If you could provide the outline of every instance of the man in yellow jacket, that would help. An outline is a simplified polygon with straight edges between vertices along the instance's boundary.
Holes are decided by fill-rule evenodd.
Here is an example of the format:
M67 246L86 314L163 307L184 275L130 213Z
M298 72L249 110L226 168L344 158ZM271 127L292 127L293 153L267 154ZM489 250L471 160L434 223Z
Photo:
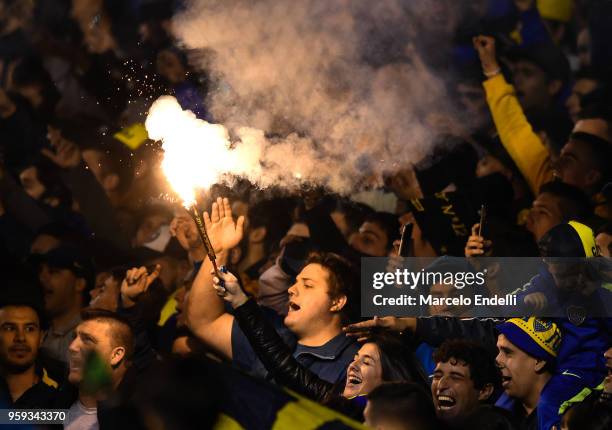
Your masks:
M535 133L528 121L519 102L514 87L506 82L496 58L494 38L485 36L479 36L474 39L474 45L479 55L484 74L488 78L483 84L491 113L502 143L525 178L532 192L536 193L543 184L552 180L555 175L564 182L577 187L594 197L597 203L597 195L604 184L610 180L610 173L608 167L612 161L612 144L609 140L611 131L605 121L597 119L582 120L577 122L569 140L562 149L559 161L553 166L549 152L539 135Z

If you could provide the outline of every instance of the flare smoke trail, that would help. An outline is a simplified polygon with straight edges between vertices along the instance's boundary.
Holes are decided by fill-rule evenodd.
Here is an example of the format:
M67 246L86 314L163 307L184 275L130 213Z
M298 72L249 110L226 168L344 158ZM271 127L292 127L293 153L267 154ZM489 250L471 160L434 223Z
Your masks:
M417 35L414 2L408 0L382 0L374 2L363 0L194 0L173 21L173 32L188 49L205 49L212 54L203 66L210 71L215 83L207 101L215 121L223 126L208 124L183 111L171 98L162 98L151 107L146 126L152 138L163 139L167 166L176 161L182 173L197 175L197 185L209 185L228 173L245 177L262 187L274 184L290 187L304 181L323 185L342 193L348 193L366 182L380 184L383 172L395 170L404 163L416 163L426 155L431 146L432 136L422 122L428 112L440 112L445 103L444 85L429 72L410 42ZM188 149L186 157L169 142Z

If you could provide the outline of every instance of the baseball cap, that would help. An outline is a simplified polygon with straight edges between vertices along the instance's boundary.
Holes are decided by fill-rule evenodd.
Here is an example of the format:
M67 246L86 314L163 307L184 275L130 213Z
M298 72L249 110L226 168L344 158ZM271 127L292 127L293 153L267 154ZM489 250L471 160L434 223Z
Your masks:
M88 288L93 287L94 283L95 272L93 264L89 257L81 250L75 247L66 245L61 246L56 248L39 257L38 262L41 263L45 263L51 267L71 270L76 276L86 280Z
M538 243L542 257L560 257L579 258L584 257L589 258L597 255L597 249L594 234L592 229L586 225L576 221L570 221L570 222L557 225L547 232Z
M505 335L508 340L517 347L533 357L545 360L554 360L557 356L562 337L561 333L556 323L533 317L527 318L512 318L497 326L498 332Z

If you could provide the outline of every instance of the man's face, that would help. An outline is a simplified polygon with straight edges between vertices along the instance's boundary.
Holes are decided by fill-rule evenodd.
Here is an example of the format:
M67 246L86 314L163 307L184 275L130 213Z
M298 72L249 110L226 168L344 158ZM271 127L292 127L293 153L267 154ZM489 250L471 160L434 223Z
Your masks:
M110 326L107 322L95 320L86 320L78 326L76 330L76 335L69 347L69 372L68 379L73 385L82 382L84 367L89 354L95 352L106 365L109 371L111 368L111 362L113 355L113 351Z
M19 175L20 182L25 192L33 199L38 200L42 197L46 190L46 187L40 181L38 177L38 171L36 167L30 166L21 171Z
M466 115L466 119L470 122L470 126L478 127L489 115L488 108L484 91L481 85L474 85L463 83L458 83L456 89L459 97L459 101Z
M497 342L497 347L499 352L496 358L497 364L500 368L502 376L502 386L508 396L518 399L526 399L529 395L533 387L534 378L537 374L536 369L537 360L524 352L512 344L503 334L499 334Z
M0 310L0 358L2 366L8 370L19 372L24 371L34 365L42 338L39 318L36 312L31 308L27 306L6 306Z
M576 123L578 119L578 115L581 109L581 101L584 96L594 91L597 87L597 82L593 80L589 79L579 79L573 86L571 95L567 100L565 104L569 113L573 123Z
M577 261L573 262L561 261L554 261L554 259L546 263L547 267L555 282L556 287L567 292L578 292L588 296L599 287L600 281L590 276L588 268L583 262Z
M597 235L595 239L597 245L599 249L602 256L607 257L612 257L612 235L602 232Z
M451 358L447 363L441 362L437 363L433 375L431 389L434 405L438 418L448 423L454 423L461 422L473 412L478 406L480 401L484 401L490 394L488 391L476 389L471 378L469 367L464 363Z
M388 255L388 238L386 233L378 224L371 222L364 222L360 228L358 234L351 236L350 242L349 244L355 249L366 255L380 257Z
M468 308L465 306L457 306L444 304L436 305L433 304L429 306L429 314L432 316L443 316L454 317L460 316L467 312ZM441 284L434 284L430 289L430 294L434 300L439 299L450 299L461 296L461 290L454 287L454 285L448 285L443 283Z
M583 190L587 190L597 182L598 178L592 158L592 154L587 145L580 142L569 140L563 147L555 169L555 175L563 182L567 184L572 185Z
M548 81L545 72L535 64L529 61L519 60L513 66L512 72L517 95L522 106L525 110L536 109L545 109L549 107L552 95Z
M118 299L120 292L120 284L109 272L104 272L97 275L95 287L90 292L91 299L89 303L90 307L112 311L116 311L118 307Z
M329 293L327 269L318 264L309 264L299 273L296 279L296 283L288 289L289 297L289 304L288 313L284 321L286 326L299 337L304 337L324 328L328 325L333 314L331 309L333 305Z
M554 196L548 193L541 193L535 199L527 217L526 227L533 235L535 240L539 241L549 230L563 221L561 210L558 203L558 199Z
M345 388L343 394L344 398L351 398L370 393L373 389L382 384L382 369L379 348L373 343L366 343L360 349L355 356L348 368Z
M142 246L147 243L152 241L158 237L161 227L165 225L169 225L171 221L166 215L158 214L153 214L146 217L139 225L134 241L134 246Z
M69 310L76 305L79 295L84 288L84 280L76 277L74 273L67 269L52 267L46 264L42 264L39 273L39 278L42 285L45 309L50 317L55 317Z

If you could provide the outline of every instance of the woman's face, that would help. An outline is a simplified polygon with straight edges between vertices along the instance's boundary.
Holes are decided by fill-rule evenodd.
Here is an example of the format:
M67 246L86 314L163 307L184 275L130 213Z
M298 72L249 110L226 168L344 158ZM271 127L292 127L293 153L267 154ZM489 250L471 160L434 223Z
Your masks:
M377 345L373 343L366 343L360 349L355 356L353 361L349 366L347 370L347 376L345 388L343 394L344 398L351 398L369 393L383 382L382 375L382 369L380 351Z

